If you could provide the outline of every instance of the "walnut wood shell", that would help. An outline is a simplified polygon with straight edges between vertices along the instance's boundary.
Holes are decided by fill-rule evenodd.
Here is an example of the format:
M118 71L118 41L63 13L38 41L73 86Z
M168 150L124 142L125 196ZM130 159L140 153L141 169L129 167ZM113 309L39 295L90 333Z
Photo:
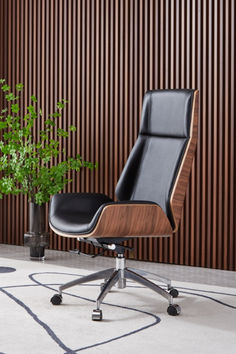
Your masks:
M199 99L199 93L197 89L194 94L192 109L192 114L190 130L190 138L177 176L171 195L170 204L175 223L175 227L174 231L175 233L178 229L179 224L181 217L187 187L188 186L190 173L194 157L197 143L198 129L198 121Z
M95 228L91 233L74 235L67 234L55 229L50 225L51 228L58 234L62 236L79 238L80 237L84 238L93 237L99 238L100 237L119 237L132 236L136 237L157 236L164 236L173 234L173 230L166 215L158 205L152 204L135 204L111 204L104 207L99 218Z

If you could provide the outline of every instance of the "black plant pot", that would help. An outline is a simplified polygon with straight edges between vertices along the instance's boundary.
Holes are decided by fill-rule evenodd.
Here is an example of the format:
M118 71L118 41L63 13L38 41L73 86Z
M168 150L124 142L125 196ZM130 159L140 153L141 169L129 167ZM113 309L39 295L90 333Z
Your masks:
M45 230L45 204L41 205L41 206L35 203L31 202L29 204L29 231L24 234L24 245L30 247L30 258L32 259L41 260L45 260L45 249L49 244L49 234Z

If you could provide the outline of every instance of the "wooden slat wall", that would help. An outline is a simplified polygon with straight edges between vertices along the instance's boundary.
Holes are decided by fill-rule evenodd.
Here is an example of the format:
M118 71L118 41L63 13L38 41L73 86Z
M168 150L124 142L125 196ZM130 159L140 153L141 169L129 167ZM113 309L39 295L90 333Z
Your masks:
M78 127L78 134L65 146L69 154L81 153L84 158L100 162L96 173L85 170L78 175L67 189L68 191L103 192L113 197L116 182L137 136L144 92L149 89L178 88L198 88L200 92L200 128L197 154L193 167L182 219L179 230L171 240L147 239L134 240L136 259L225 269L236 270L236 236L235 223L236 205L235 184L236 180L235 139L235 0L229 0L36 0L0 0L1 14L1 72L12 86L19 81L25 83L25 95L21 103L26 104L31 93L37 95L45 114L53 111L57 99L68 98L70 103L60 124L63 128L75 123ZM0 242L22 245L24 232L27 228L27 201L22 197L6 197L1 203ZM72 241L52 236L50 248L64 250L76 246ZM87 246L81 246L83 250L89 251Z

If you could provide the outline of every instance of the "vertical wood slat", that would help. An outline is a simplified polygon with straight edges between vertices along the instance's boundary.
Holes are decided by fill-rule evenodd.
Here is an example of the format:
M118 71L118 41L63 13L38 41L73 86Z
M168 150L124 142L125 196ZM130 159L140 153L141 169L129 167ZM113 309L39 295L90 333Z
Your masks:
M0 72L2 77L6 77L10 86L22 81L26 87L21 103L26 106L31 94L36 94L45 114L52 112L58 99L67 98L71 101L58 126L67 128L72 124L77 125L78 133L66 145L61 138L60 146L65 148L70 156L79 153L86 159L99 161L98 171L92 172L83 169L78 175L72 173L73 182L64 191L87 191L104 192L113 197L115 185L137 136L141 113L143 93L149 89L198 87L200 95L199 139L196 157L194 162L179 231L170 240L146 239L133 240L136 259L236 270L236 206L235 183L236 179L235 132L235 0L196 0L190 1L180 0L123 0L119 1L101 0L60 0L40 0L36 2L29 0L1 0L0 5L0 39L3 47L0 57ZM22 245L24 232L27 228L27 199L21 196L15 197L7 196L0 203L0 242ZM52 235L50 247L56 249L67 249L75 247L75 242ZM87 252L93 251L91 247L83 245L81 249ZM39 122L36 135L43 126Z

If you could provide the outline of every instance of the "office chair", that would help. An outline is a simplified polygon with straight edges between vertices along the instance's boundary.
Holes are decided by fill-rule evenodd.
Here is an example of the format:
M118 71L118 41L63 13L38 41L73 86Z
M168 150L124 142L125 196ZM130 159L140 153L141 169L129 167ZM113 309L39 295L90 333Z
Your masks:
M178 291L172 287L170 280L155 274L126 267L124 254L126 248L121 242L134 237L168 237L177 231L181 215L186 190L197 141L198 90L180 89L178 90L159 90L149 91L144 95L141 126L137 140L130 154L116 187L116 194L118 201L114 201L104 194L94 193L68 193L54 195L51 200L49 216L49 223L51 228L56 234L66 237L72 237L99 247L113 251L117 254L115 267L97 272L69 282L59 287L59 293L54 295L51 299L52 304L59 305L62 301L62 291L76 285L96 280L103 280L100 293L97 299L96 306L92 313L92 320L102 321L102 311L100 307L104 298L115 284L119 288L125 288L127 278L153 290L167 299L169 304L167 310L169 315L179 315L181 309L177 304L173 304L173 298L178 296ZM167 291L149 279L160 281L167 285Z

